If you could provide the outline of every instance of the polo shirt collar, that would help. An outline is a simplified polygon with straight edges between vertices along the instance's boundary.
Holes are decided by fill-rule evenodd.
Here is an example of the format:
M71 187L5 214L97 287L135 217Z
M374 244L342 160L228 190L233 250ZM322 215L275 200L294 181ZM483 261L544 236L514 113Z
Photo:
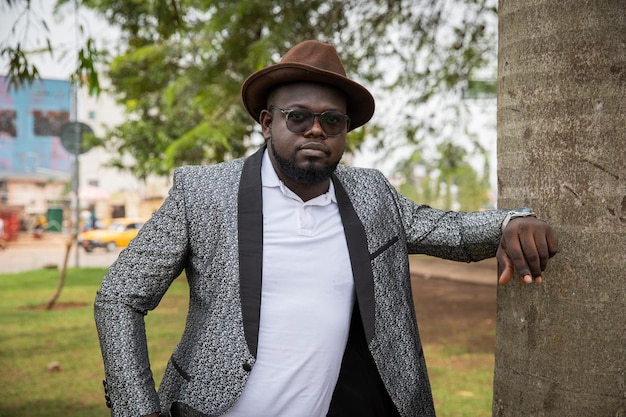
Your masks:
M300 198L282 182L278 176L273 166L268 153L269 151L266 147L263 157L261 167L261 181L263 187L274 188L279 187L284 196L298 199ZM331 179L328 191L324 194L317 197L306 203L312 203L321 200L325 200L333 203L337 203L337 200L335 192L335 188L332 180Z

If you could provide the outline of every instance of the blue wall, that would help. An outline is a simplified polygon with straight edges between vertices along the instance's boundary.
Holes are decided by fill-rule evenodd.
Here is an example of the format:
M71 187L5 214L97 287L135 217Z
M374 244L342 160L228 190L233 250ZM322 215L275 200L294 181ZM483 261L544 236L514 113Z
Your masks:
M71 87L69 81L51 80L37 80L31 85L27 85L17 90L13 89L9 91L7 78L0 76L0 173L4 176L15 174L20 176L30 174L68 177L71 172L73 156L63 148L59 137L61 126L70 120L70 105Z

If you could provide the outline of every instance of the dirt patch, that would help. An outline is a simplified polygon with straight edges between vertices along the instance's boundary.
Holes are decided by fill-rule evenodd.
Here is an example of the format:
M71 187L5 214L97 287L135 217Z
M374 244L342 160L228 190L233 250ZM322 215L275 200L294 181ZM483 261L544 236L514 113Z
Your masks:
M419 274L412 274L413 295L422 344L439 344L453 349L457 346L464 346L465 351L471 353L477 352L493 353L495 345L496 299L497 289L496 285L486 285L442 279L425 279Z

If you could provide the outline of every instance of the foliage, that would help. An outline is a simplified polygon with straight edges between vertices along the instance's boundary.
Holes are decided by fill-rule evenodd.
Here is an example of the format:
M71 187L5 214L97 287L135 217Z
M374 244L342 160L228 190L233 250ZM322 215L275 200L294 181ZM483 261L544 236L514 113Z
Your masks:
M376 142L377 151L389 152L406 143L422 149L429 141L435 144L456 140L442 132L442 126L461 124L456 115L464 89L477 70L495 60L495 0L453 0L445 2L434 0L290 0L151 0L145 1L83 0L80 5L99 12L122 31L121 53L109 63L107 76L112 80L112 92L127 111L127 121L111 130L100 142L114 156L111 165L134 172L140 179L152 174L167 175L173 167L185 164L212 163L245 155L249 147L259 142L258 128L252 123L240 104L239 88L247 75L278 60L291 46L305 39L316 39L336 45L350 75L372 89L381 105L372 123L350 134L348 150L358 149L366 137ZM393 106L385 108L380 97L393 97ZM84 70L87 60L78 66Z
M419 203L446 210L455 210L474 211L486 208L490 202L489 193L489 165L486 155L481 155L485 163L482 175L478 174L468 161L469 154L467 150L460 146L448 141L440 144L436 150L440 157L435 159L424 158L422 153L418 148L398 166L398 173L403 182L398 187L400 192L409 198ZM475 149L484 152L476 142Z
M10 37L0 41L0 58L5 59L7 63L8 89L16 89L25 84L30 84L36 79L40 78L40 71L31 59L37 55L47 54L51 57L66 55L69 51L62 47L53 48L51 42L52 34L47 23L50 17L42 14L37 7L33 7L32 0L0 0L0 11L7 12L11 10L15 12L17 16L12 26ZM90 91L96 94L100 93L99 70L98 64L104 61L106 54L96 48L94 40L91 36L86 36L83 43L78 49L76 55L75 69L71 76L71 81L88 87ZM61 5L70 2L67 0L59 0L54 10L57 15ZM84 24L79 24L78 29L83 37L86 32Z

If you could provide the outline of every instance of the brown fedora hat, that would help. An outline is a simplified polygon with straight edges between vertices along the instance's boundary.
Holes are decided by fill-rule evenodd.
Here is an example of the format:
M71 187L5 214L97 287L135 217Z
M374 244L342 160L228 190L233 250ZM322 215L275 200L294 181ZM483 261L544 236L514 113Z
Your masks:
M331 45L316 41L309 40L300 43L291 48L277 64L271 65L252 74L244 82L241 90L242 100L245 108L255 121L259 121L261 111L267 108L267 96L271 89L279 85L294 82L311 82L327 84L336 87L344 92L347 98L347 113L351 119L349 130L359 127L366 123L373 115L375 106L374 99L366 88L346 77L345 69L335 48Z

